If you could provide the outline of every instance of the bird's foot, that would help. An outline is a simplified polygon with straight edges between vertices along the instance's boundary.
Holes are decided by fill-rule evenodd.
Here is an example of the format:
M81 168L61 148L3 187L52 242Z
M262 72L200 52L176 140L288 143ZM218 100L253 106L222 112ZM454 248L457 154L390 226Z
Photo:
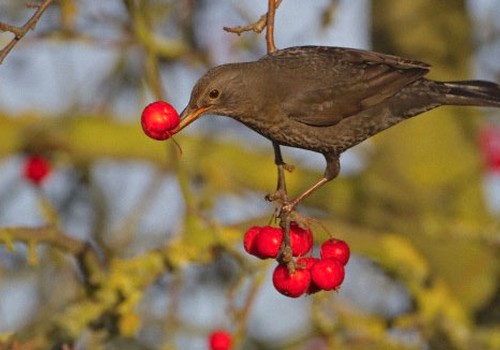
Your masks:
M297 212L296 208L299 203L295 200L293 201L285 201L276 203L275 218L279 219L281 223L286 221L284 220L297 221L301 221L302 216Z
M296 213L295 207L297 206L297 203L294 203L294 201L287 201L283 203L282 204L280 207L280 214L283 215L289 216L293 213ZM281 214L282 213L284 214Z
M273 216L272 216L274 220L284 223L287 219L291 222L296 222L300 227L305 228L309 227L311 222L311 218L300 214L296 209L298 204L294 201L287 201L280 198L274 198L273 201L275 205ZM267 199L270 195L265 197Z
M265 197L265 200L269 202L274 202L281 203L281 204L287 201L287 193L285 190L281 189L277 189L275 192L267 194Z
M288 196L285 179L284 170L291 172L293 171L295 167L293 165L282 162L281 155L278 156L279 160L277 161L278 173L277 190L273 193L267 194L265 197L266 200L270 202L277 202L281 204L288 201Z
M273 215L274 220L282 218L281 217L282 209L285 204L288 203L288 196L286 191L282 189L278 189L273 193L266 195L265 199L270 202L274 203L275 207Z

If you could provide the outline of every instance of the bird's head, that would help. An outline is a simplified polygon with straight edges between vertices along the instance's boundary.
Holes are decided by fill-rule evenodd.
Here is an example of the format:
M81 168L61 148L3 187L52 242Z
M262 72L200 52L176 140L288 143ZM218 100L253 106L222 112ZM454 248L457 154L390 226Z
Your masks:
M182 112L180 117L181 121L179 125L173 132L177 133L205 113L229 116L235 117L236 111L241 109L242 103L244 100L244 80L243 76L245 71L243 64L227 64L211 68L205 75L201 77L193 88L188 106Z

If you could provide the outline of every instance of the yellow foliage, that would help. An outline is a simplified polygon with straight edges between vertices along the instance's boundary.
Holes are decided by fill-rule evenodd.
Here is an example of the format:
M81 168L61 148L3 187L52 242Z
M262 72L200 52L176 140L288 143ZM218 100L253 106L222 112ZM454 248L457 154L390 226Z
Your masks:
M389 234L381 237L380 239L381 257L383 265L395 270L399 276L403 277L407 281L413 284L421 284L428 277L428 266L426 261L410 242L402 236L394 234Z
M464 343L470 336L470 321L465 310L461 304L456 298L453 293L441 279L434 279L428 287L424 285L413 290L419 304L419 314L423 319L424 323L429 325L437 323L447 330L457 344Z
M37 242L32 240L29 240L27 244L28 249L27 260L30 265L35 266L33 265L38 265L39 261L37 251Z
M122 316L119 321L118 325L120 330L120 334L121 334L125 337L132 337L136 334L140 327L140 320L137 314L131 312L123 315Z
M6 248L9 252L14 252L15 250L15 246L14 241L12 235L9 231L8 229L4 229L1 235L0 236L0 241Z
M81 334L83 330L87 329L88 325L98 319L107 309L109 305L100 301L82 300L82 301L74 303L65 308L64 312L54 315L54 323L66 332L65 333L72 337L77 337Z

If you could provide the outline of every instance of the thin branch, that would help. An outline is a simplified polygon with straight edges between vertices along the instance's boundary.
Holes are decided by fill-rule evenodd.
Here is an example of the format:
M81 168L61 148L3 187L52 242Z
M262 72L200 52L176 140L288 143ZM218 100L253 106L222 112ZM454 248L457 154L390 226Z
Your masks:
M271 11L271 4L268 11L268 12L260 17L257 21L249 25L244 26L228 27L223 27L224 30L228 32L233 33L240 35L244 32L252 31L256 33L261 33L267 26L268 22L268 18ZM274 21L274 13L276 9L281 5L282 0L269 0L269 3L273 2L272 11L273 23Z
M275 13L277 6L279 6L275 0L268 0L267 24L266 38L267 48L267 53L270 54L277 50L276 49L276 48L274 40L274 23Z
M14 38L0 51L0 64L2 64L5 58L19 41L26 35L29 30L33 29L40 18L45 11L50 5L54 0L46 0L40 4L29 4L28 7L31 8L37 8L37 9L31 18L21 27L12 26L4 23L0 21L0 31L6 32L10 32L14 34Z
M251 31L253 31L257 33L261 33L263 31L267 24L267 13L266 13L259 18L259 20L249 25L244 26L228 27L223 27L223 31L224 30L231 33L236 33L234 34L240 35L244 32Z
M27 244L28 248L28 261L35 263L38 261L35 248L39 244L46 244L59 249L72 255L76 260L82 274L82 281L88 291L92 291L98 281L102 280L103 262L94 246L88 242L69 236L59 229L53 226L48 225L40 227L6 227L0 228L0 244L4 244L7 249L14 250L14 242L21 242Z
M87 248L87 242L74 238L51 226L43 226L41 227L8 227L0 228L0 243L4 244L8 247L12 246L13 242L18 241L26 243L35 242L48 244L75 255L79 254Z

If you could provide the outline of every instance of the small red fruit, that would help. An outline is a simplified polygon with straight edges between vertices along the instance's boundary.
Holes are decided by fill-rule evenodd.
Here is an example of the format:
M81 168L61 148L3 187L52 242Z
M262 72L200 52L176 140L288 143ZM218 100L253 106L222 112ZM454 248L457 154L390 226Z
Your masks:
M24 177L36 185L40 185L47 177L51 171L51 165L49 161L45 158L40 156L29 156L24 163L23 174Z
M219 330L212 332L209 337L209 344L210 350L227 350L231 349L232 343L232 338L231 333L228 332L224 330Z
M313 239L312 232L309 230L302 229L297 223L293 222L290 225L290 240L292 251L292 256L302 256L308 253L312 249L313 245Z
M297 268L307 270L310 272L313 266L316 262L321 261L317 258L313 257L303 257L296 260ZM311 281L309 287L306 292L308 294L313 294L321 290L314 282L311 278Z
M321 258L324 259L331 258L335 259L339 261L344 265L346 265L349 259L350 255L350 249L348 245L345 241L338 239L330 238L321 245L320 254Z
M172 105L163 101L156 101L145 107L141 116L141 123L144 133L151 138L158 140L165 140L172 136L172 131L179 125L180 121L179 115Z
M273 280L273 284L277 291L284 295L289 297L296 298L304 294L308 289L310 285L311 281L311 273L306 269L302 269L297 266L294 273L290 274L288 269L286 265L280 264L274 269L272 280Z
M261 228L261 229L259 234L255 237L255 244L256 256L257 256L263 259L268 258L277 258L283 239L283 231L279 228L269 226L265 226Z
M257 226L253 226L245 232L244 239L244 248L246 252L252 255L257 255L256 242L256 238L259 233L260 233L261 229L261 227Z
M344 267L338 260L329 258L330 259L322 259L318 261L312 266L311 271L311 276L312 280L320 289L327 290L331 290L335 289L339 287L343 281L345 276Z
M479 146L482 152L487 170L494 171L500 171L500 127L491 125L487 127L480 131L479 138Z

